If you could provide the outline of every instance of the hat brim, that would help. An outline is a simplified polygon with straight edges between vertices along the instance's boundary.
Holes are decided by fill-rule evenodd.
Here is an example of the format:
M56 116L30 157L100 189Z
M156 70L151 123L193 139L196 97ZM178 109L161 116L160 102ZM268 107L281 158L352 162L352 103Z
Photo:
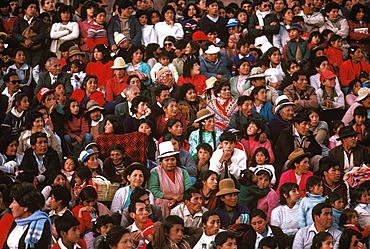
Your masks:
M7 34L4 32L0 32L0 39L2 39L5 43L7 39Z
M150 173L149 169L143 165L139 163L135 162L136 163L133 163L124 169L122 176L124 180L127 180L128 172L132 170L133 171L137 169L142 171L144 175L144 180L145 182L149 179Z
M85 111L85 114L89 114L88 113L93 111L97 109L104 110L105 110L105 108L98 106L93 106L95 107L91 109L91 108Z
M120 67L118 67L116 66L117 67L113 66L110 68L112 69L121 69L126 68L129 66L127 64Z
M215 47L211 49L207 49L204 53L209 54L215 54L220 52L220 48L219 47Z
M301 160L306 157L310 157L311 153L309 152L305 152L307 153L304 153L298 156L292 160L287 164L287 168L290 169L294 169L294 163L298 161L299 160Z
M249 76L248 79L259 78L264 78L268 76L269 76L271 75L267 75L263 73L262 74L258 74Z
M370 91L368 94L363 96L359 96L356 98L356 102L361 101L370 96Z
M158 156L157 155L157 159L168 157L173 156L180 153L178 152L180 151L174 152L176 151L170 151L172 152L167 152Z
M74 53L68 56L70 57L67 58L70 58L76 55L86 56L85 55L83 52L77 52L75 53Z
M98 151L94 151L94 152L86 156L84 160L80 162L85 163L87 159L88 158L92 155L97 154L99 154L99 152ZM79 159L80 159L80 158L79 157Z
M240 193L240 192L239 190L235 188L236 189L225 189L221 190L218 192L217 192L216 196L220 196L234 193Z
M277 106L276 105L275 112L276 114L280 109L284 107L284 106L291 105L295 107L296 105L292 102L288 102L281 104Z
M38 103L41 103L44 97L48 94L52 92L55 92L57 90L53 89L48 89L50 90L46 92L41 96L40 100L39 98L36 99L40 102Z
M352 132L343 136L340 137L335 140L339 141L346 138L354 136L356 136L360 133L358 132L354 132L356 131Z
M215 116L215 114L213 113L209 113L211 114L208 114L195 120L194 119L194 123L198 123L204 120L209 118L210 117Z
M234 23L232 24L228 24L224 27L232 27L240 25L238 24Z

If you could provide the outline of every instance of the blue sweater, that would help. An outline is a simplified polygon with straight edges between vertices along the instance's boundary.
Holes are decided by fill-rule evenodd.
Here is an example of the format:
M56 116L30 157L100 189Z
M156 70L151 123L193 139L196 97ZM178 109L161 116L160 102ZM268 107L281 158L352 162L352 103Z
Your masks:
M337 228L338 230L339 228L339 221L342 211L338 210L334 208L332 208L333 216L334 220L333 223L333 227Z
M269 124L269 122L274 115L272 111L273 107L273 106L270 102L266 101L268 102L263 103L261 109L259 113L262 115L267 122L265 123ZM254 106L253 111L257 112L257 110L256 106Z
M298 219L300 228L301 228L312 225L313 224L312 211L313 207L317 204L320 203L325 202L326 198L321 195L315 195L308 193L307 196L301 199L299 214L299 215Z

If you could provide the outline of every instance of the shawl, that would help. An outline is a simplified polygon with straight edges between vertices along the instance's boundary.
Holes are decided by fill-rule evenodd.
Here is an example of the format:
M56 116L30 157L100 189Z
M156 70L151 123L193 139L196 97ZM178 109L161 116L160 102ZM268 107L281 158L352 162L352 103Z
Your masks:
M41 238L42 237L44 228L45 222L49 222L50 224L50 235L51 233L51 222L49 217L46 213L39 210L37 210L30 216L26 218L22 219L15 219L16 224L20 226L29 225L28 231L26 236L25 239L26 248L34 248L35 246Z
M207 109L211 111L210 112L215 114L214 119L215 117L215 129L221 132L229 125L230 119L233 114L238 111L237 100L232 98L228 100L228 103L226 107L225 107L216 99L210 101L207 107Z
M206 203L207 198L205 197L202 189L200 189L200 193L202 198L202 206L208 209L209 210L213 210L217 208L217 197L216 195L218 191L217 189L212 191L210 196L208 198L208 202Z

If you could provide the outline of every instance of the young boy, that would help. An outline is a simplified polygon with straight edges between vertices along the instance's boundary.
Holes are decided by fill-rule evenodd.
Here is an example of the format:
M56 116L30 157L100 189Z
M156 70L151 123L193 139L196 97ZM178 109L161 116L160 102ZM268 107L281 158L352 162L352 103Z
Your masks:
M355 108L354 113L354 118L353 123L354 123L353 128L357 133L358 131L357 139L358 137L358 141L362 141L364 137L368 135L369 122L367 118L367 108L363 106L359 106Z
M152 82L156 82L156 74L161 68L165 67L171 70L173 78L174 78L175 82L177 82L179 77L178 73L175 66L171 63L170 62L170 56L168 52L164 51L159 54L159 58L157 63L155 64L151 70L150 74L151 76Z
M286 49L287 56L288 60L295 60L301 65L305 63L307 63L308 60L310 55L310 51L308 47L308 42L302 39L300 36L303 32L301 25L293 23L288 30L291 40L287 42Z
M208 36L208 40L214 45L222 48L225 47L225 43L219 38L218 39L219 33L219 29L217 25L211 24L207 24L207 25L204 30L204 33Z
M107 31L104 26L106 19L106 13L104 9L102 8L97 8L94 12L94 21L90 26L88 30L87 44L88 44L90 48L94 48L96 45L100 44L104 44L109 47L109 44L107 36Z
M250 51L249 47L250 43L250 41L244 38L241 38L237 43L238 56L237 54L233 59L232 72L232 76L236 76L236 64L239 60L244 58L249 61L251 65L252 65L256 64L256 60L255 56L249 53Z
M77 248L81 249L85 249L87 248L86 244L84 240L80 239L79 222L74 216L70 215L63 215L63 216L56 219L55 224L56 229L59 236L57 243L56 242L52 248L53 249L63 249L61 248L73 249Z
M242 29L239 21L237 18L230 18L226 26L225 26L228 30L229 36L233 35L237 33L240 33Z
M177 58L173 59L173 61L172 62L176 69L180 77L183 75L183 70L184 62L187 57L187 56L185 53L185 48L188 42L185 40L179 40L175 42L175 48L176 46L175 53Z
M302 29L303 30L304 30L305 24L304 20L302 16L294 16L292 20L292 23L295 23L301 25ZM310 34L307 34L309 33L302 31L304 32L300 35L302 39L303 39L308 41L310 36Z

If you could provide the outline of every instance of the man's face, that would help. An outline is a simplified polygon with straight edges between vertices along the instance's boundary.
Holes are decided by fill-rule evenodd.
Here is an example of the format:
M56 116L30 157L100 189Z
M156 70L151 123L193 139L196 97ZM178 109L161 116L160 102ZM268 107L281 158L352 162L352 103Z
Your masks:
M141 223L145 223L148 218L149 211L147 206L143 203L136 203L136 213L130 213L130 215L134 220L136 222Z
M314 9L314 5L313 0L306 0L304 5L302 6L303 8L304 13L307 14L312 14Z
M355 135L350 137L345 138L342 140L343 146L344 146L350 149L356 147L357 143L358 139L357 141L357 136Z
M313 3L314 3L314 7L319 10L320 9L323 7L323 0L314 0Z
M127 101L132 102L132 100L136 97L140 95L140 91L139 88L135 87L133 87L132 89L131 87L130 93L127 97Z
M307 90L308 84L307 77L304 75L299 75L299 77L297 81L293 81L293 84L297 90L302 92Z
M170 93L169 90L164 90L166 91L162 91L159 97L157 95L156 99L161 105L163 101L163 100L170 97Z
M1 7L0 10L1 15L6 16L10 15L9 14L9 7L8 6L6 7Z
M101 110L97 109L94 110L90 112L90 119L96 122L100 120L101 118L101 114L102 116Z
M212 62L216 62L216 61L218 57L218 53L212 54L208 54L204 53L205 57L210 61Z
M202 203L202 198L200 194L198 193L193 193L191 198L190 201L186 200L185 201L185 205L186 205L188 209L191 214L195 214L197 212L201 211Z
M53 11L55 10L55 6L53 1L51 0L46 0L43 6L42 7L45 11L50 12L48 11Z
M239 110L241 111L244 116L248 116L252 115L254 106L253 107L253 102L250 100L248 100L244 102L243 105L239 106Z
M332 227L333 221L332 209L330 208L323 208L321 212L320 216L315 215L314 218L314 223L317 223L324 227L326 229Z
M335 165L337 166L332 167L327 171L323 172L324 175L326 179L331 181L335 183L335 182L339 182L341 174L339 165Z
M256 78L252 80L251 81L252 85L256 87L260 86L264 86L268 85L266 83L266 79L264 78Z
M271 3L268 1L264 2L262 2L260 6L259 4L258 7L261 12L265 12L270 10L271 8Z
M19 83L20 83L17 75L12 75L14 76L10 76L9 80L10 81L5 83L8 88L8 92L12 94L16 93L20 88Z
M220 142L221 147L222 145L223 151L227 151L231 153L234 151L235 146L235 142L231 141L222 141L224 142Z
M305 136L309 135L310 123L306 121L304 121L302 122L298 124L299 123L294 123L294 125L296 129L299 134Z
M48 150L48 146L47 139L43 137L39 137L38 139L37 137L36 143L35 145L31 145L32 148L37 155L42 155L46 154Z
M52 58L50 62L50 66L46 67L46 68L51 74L55 76L56 75L60 74L61 72L60 63L58 59L54 58Z

